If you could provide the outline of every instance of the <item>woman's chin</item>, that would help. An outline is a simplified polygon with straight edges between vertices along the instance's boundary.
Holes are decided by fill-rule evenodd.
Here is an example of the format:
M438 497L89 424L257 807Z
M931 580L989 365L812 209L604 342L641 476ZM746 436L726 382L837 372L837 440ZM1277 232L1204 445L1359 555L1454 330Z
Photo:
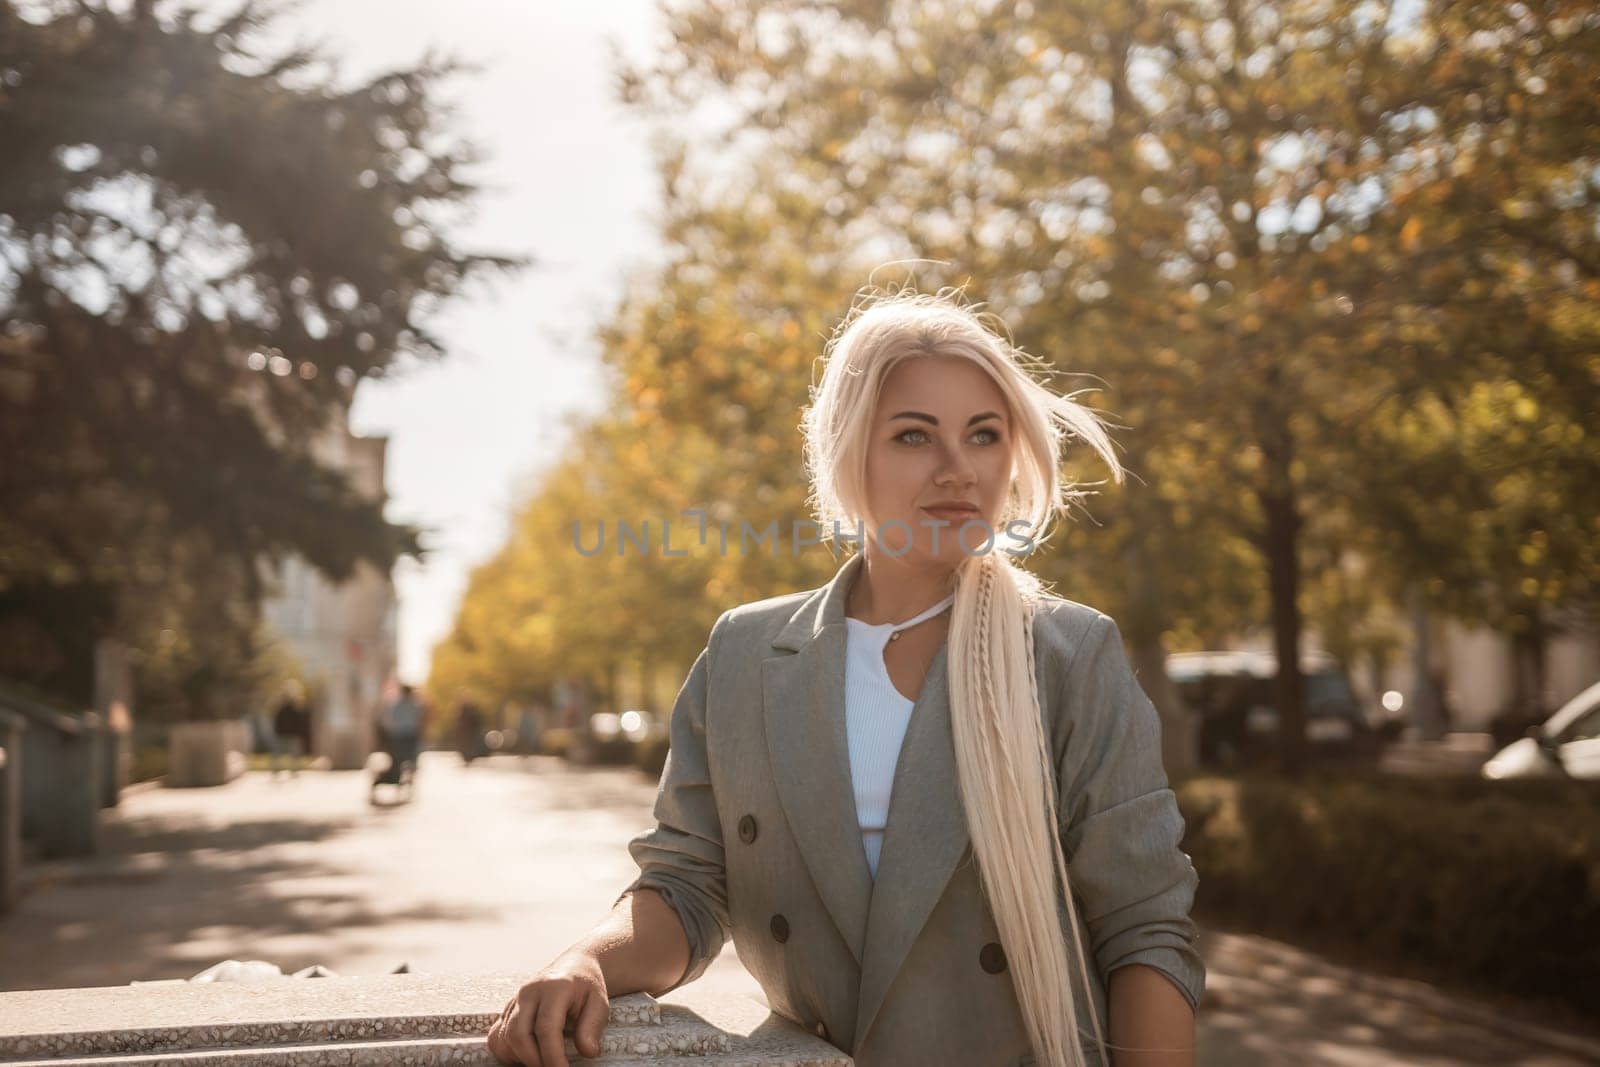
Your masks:
M920 545L904 555L903 559L913 559L917 562L926 566L953 569L960 566L970 560L986 554L981 543L963 548L960 544L953 541L941 541L936 553L930 545Z
M997 534L985 540L984 531L975 525L963 531L954 525L937 529L937 544L931 527L914 527L916 534L908 546L899 525L891 523L887 534L876 538L875 548L885 555L907 562L951 568L958 566L969 559L981 557L995 551L1000 543Z

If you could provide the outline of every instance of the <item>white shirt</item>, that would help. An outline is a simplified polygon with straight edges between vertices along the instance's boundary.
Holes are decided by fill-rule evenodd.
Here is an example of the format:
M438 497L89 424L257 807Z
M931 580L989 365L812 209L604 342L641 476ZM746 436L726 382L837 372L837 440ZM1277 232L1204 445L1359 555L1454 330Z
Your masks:
M845 709L849 758L859 824L871 874L876 877L897 762L914 704L894 687L882 655L893 633L934 617L954 604L953 594L904 622L872 625L847 616L847 639Z

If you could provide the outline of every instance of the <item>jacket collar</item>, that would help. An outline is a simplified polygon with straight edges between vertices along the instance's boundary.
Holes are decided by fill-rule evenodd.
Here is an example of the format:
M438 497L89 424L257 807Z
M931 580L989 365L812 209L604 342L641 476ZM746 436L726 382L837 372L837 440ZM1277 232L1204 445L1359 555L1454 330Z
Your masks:
M828 625L844 625L846 603L851 589L864 564L864 557L859 553L854 553L842 564L829 582L811 593L772 639L773 648L799 652Z
M854 1048L859 1048L892 982L970 842L958 788L958 773L951 737L946 644L940 646L926 674L898 757L876 884L868 867L856 812L845 722L846 598L864 563L859 552L844 563L831 581L806 598L771 642L777 653L763 661L764 713L770 764L789 825L823 903L861 968Z

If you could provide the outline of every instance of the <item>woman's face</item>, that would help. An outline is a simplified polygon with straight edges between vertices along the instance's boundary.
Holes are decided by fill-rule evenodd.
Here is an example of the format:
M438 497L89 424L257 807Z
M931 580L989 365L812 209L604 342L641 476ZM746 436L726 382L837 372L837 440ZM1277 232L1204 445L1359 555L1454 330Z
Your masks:
M965 558L999 550L1010 542L991 540L1007 498L1012 468L1011 414L1000 389L988 373L970 359L951 356L929 356L906 359L895 366L885 380L873 418L866 459L867 539L878 542L874 549L901 560L959 565ZM949 504L967 505L967 509L940 509Z

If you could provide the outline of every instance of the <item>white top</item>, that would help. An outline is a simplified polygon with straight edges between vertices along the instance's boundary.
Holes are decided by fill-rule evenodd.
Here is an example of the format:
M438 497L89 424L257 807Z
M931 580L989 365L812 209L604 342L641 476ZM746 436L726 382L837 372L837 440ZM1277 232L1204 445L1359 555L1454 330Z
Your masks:
M893 634L939 614L954 604L953 594L904 622L873 625L847 616L845 711L849 756L858 819L871 874L876 876L897 762L914 704L894 687L882 655Z

